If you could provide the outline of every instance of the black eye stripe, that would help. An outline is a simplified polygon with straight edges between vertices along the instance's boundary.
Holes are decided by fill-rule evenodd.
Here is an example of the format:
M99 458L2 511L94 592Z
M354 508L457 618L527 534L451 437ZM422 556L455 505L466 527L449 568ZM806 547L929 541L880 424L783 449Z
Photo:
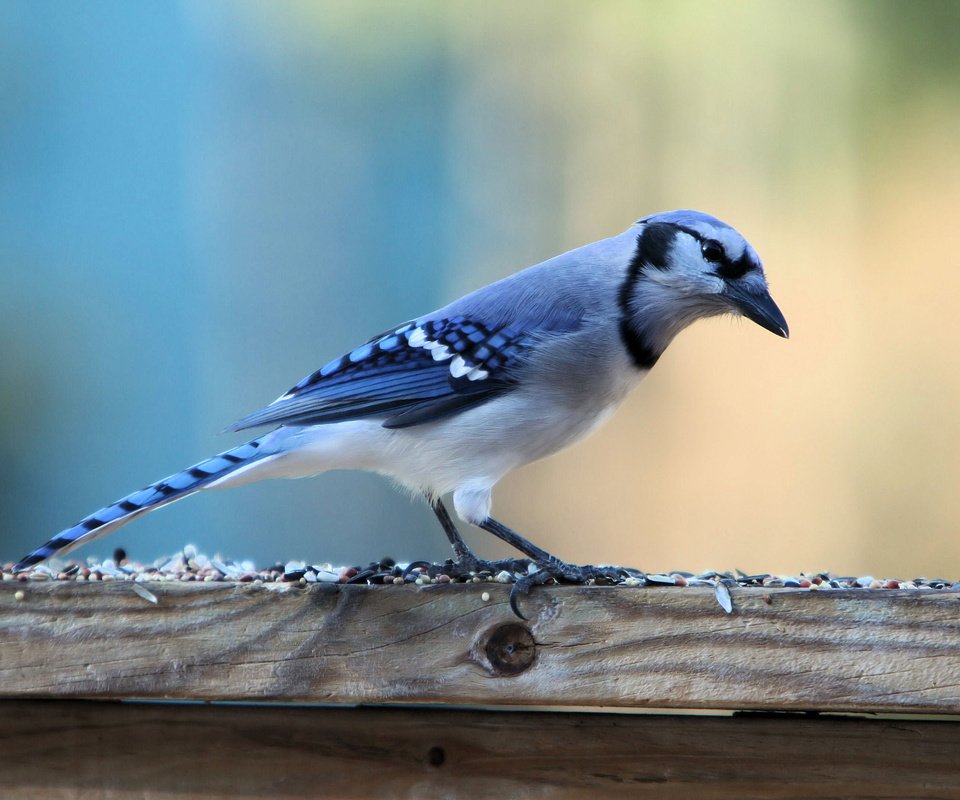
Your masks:
M754 269L755 265L748 257L745 252L740 258L735 261L727 260L716 268L716 274L720 277L726 280L736 280L741 278L748 272Z
M731 260L724 251L721 258L715 261L707 256L705 251L703 256L716 265L715 274L725 280L736 280L757 267L749 257L746 249L737 260ZM716 245L723 251L722 246L714 240L708 239L695 230L677 225L678 229L688 234L700 243L702 248L707 248L711 245Z

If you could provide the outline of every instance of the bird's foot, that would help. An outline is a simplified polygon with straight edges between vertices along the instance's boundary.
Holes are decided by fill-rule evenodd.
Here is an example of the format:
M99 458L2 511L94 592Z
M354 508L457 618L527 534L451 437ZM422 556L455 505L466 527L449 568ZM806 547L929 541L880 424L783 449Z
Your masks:
M450 577L460 577L472 574L481 575L486 572L495 577L504 571L513 575L520 574L524 575L528 573L532 564L531 560L527 558L493 560L479 559L471 554L471 557L449 562L444 565L444 569L451 569L455 572Z
M574 565L557 559L537 563L538 571L519 577L513 585L510 596L510 607L520 619L528 619L519 611L518 601L521 596L529 594L530 590L551 580L561 582L581 584L591 583L605 585L618 584L627 579L645 580L645 574L637 569L619 566Z
M471 552L456 560L448 560L441 564L433 564L423 561L414 562L408 565L403 573L404 578L411 571L415 569L425 569L428 575L435 577L439 575L445 575L453 579L468 579L472 577L496 576L505 571L512 576L517 574L524 575L528 573L532 563L530 559L525 558L517 559L506 559L491 561L478 558Z

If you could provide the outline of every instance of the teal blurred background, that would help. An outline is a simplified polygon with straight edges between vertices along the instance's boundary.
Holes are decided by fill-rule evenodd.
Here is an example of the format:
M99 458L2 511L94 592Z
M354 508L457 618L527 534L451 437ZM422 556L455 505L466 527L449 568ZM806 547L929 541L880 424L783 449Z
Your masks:
M957 227L960 193L960 3L875 1L485 2L166 2L5 0L0 6L0 472L1 560L12 559L102 504L239 441L218 431L376 331L418 315L486 282L580 244L619 232L641 215L676 207L702 208L736 225L759 250L794 337L786 343L751 325L711 319L684 333L614 420L588 442L506 478L495 497L498 517L570 560L627 563L647 569L833 570L859 574L960 576L960 400ZM358 564L388 554L401 559L447 557L447 545L429 512L376 476L340 473L193 496L77 553L105 555L121 544L137 559L152 559L190 542L228 557ZM506 552L483 533L469 537L485 555Z

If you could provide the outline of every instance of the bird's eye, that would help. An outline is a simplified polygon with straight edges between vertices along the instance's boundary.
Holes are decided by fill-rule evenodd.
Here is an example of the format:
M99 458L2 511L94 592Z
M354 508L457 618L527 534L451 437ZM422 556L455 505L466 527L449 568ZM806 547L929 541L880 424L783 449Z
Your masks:
M717 242L713 240L706 240L701 245L702 256L708 261L714 263L724 262L725 254L723 247Z

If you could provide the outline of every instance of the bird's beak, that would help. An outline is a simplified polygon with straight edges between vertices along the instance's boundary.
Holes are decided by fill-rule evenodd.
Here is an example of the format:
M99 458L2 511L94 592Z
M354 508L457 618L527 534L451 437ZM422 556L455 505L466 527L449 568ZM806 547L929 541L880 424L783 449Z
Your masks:
M735 307L746 317L762 327L784 338L789 338L789 331L787 323L782 313L770 295L765 289L760 292L753 292L738 284L730 283L725 288L725 293Z

